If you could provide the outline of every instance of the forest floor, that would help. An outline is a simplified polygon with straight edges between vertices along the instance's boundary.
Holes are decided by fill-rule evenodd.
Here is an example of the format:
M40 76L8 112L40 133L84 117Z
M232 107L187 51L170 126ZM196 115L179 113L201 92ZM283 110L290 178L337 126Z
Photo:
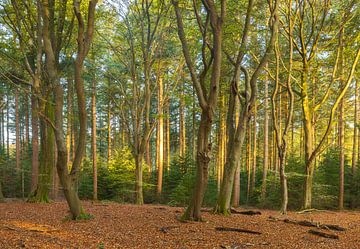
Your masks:
M303 213L290 212L287 216L281 216L278 211L260 210L262 214L253 216L238 214L225 217L205 212L203 214L204 222L192 222L182 223L177 218L184 212L182 208L152 205L135 206L112 203L101 203L83 202L85 210L94 216L91 220L70 221L63 218L68 214L66 202L54 202L50 204L35 204L19 202L9 202L0 204L0 248L118 248L226 248L230 249L249 248L338 248L350 249L360 248L360 212L350 211L337 212L331 211L318 211ZM317 224L332 224L344 227L346 231L333 231L318 227L309 227L283 222L284 217L294 221L310 221ZM325 238L310 234L309 230L321 231L328 234L339 235L338 239ZM218 227L245 229L261 233L255 234L232 231L217 231Z

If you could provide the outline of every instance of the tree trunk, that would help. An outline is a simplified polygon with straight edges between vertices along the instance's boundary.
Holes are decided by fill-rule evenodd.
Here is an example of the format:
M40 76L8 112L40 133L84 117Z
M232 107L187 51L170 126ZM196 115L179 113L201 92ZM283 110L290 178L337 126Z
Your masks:
M20 163L20 155L21 151L20 144L20 133L19 114L19 93L17 88L15 91L15 119L16 137L16 172L19 173L21 168Z
M38 109L38 102L37 98L34 92L31 97L31 115L32 137L32 171L31 169L32 174L31 179L31 192L33 192L36 190L38 182L39 162L39 143L38 139L39 135L38 124L39 124Z
M189 205L184 214L184 219L192 219L196 221L201 220L201 210L203 199L207 185L208 177L208 168L210 160L210 153L211 145L209 142L209 137L211 130L212 121L212 117L209 112L203 110L201 116L200 124L198 132L197 153L197 158L196 163L197 167L195 185L193 189L192 197Z
M92 101L91 105L92 125L92 152L93 172L93 200L97 200L98 199L97 186L97 155L96 136L97 138L96 129L97 131L96 124L96 82L94 78L92 81Z
M71 159L73 159L74 158L70 156L75 154L71 152L71 148L75 146L72 142L72 139L74 135L73 132L73 80L71 76L68 76L67 83L67 126L66 137L67 157L67 165L70 165Z
M305 169L304 192L304 199L303 208L307 209L311 208L312 200L312 186L314 167L314 161L310 159L314 149L312 115L312 111L310 107L308 92L308 86L307 77L309 69L307 63L306 58L303 58L303 68L301 76L302 86L301 90L302 98L303 124L304 133L305 153Z
M110 99L108 103L107 118L107 157L108 163L111 158L112 143L111 136L111 106Z
M7 96L7 103L6 120L6 127L7 143L6 141L7 147L6 145L7 149L7 159L11 158L10 157L10 131L9 127L10 121L10 107L9 96Z
M158 197L161 195L162 191L163 176L164 156L164 127L163 106L163 79L160 75L158 82L158 132L157 134L158 140L157 155L158 153L157 160L158 177L157 180L157 193Z
M171 128L170 123L170 103L167 104L167 108L166 123L166 162L168 173L170 170L170 162L171 158L170 143L170 132Z
M239 205L240 189L240 176L241 154L242 146L245 139L246 133L247 119L243 119L239 124L235 132L233 142L231 146L228 146L228 154L225 165L224 175L220 192L215 210L218 213L226 215L226 214L230 214L230 206L231 196L234 186L233 199L233 206L236 207ZM242 116L240 119L244 118Z
M135 196L135 201L137 205L141 205L144 204L143 197L143 176L142 178L143 173L142 169L143 153L142 154L141 152L136 155L135 156L135 163L136 167L135 171L136 179L135 190L136 198Z
M2 191L2 183L0 180L0 203L3 202L4 202L4 197Z
M354 110L354 119L353 123L354 123L353 135L353 139L352 158L352 175L355 176L357 164L358 162L358 152L357 154L358 145L357 147L358 141L358 80L356 80L355 83Z
M252 159L253 157L252 168L252 175L250 192L251 196L253 195L255 187L256 175L257 161L256 163L257 151L257 106L256 101L254 105L253 122L253 152Z
M251 159L252 152L251 154L252 144L251 128L251 124L249 121L247 124L247 134L246 153L246 163L247 181L247 189L246 202L248 205L250 194L251 176L251 163L252 157Z
M180 153L180 157L184 157L186 153L186 140L185 121L185 109L184 90L184 86L180 87L182 88L180 93L180 97L179 116L180 114L179 121L179 137Z
M280 173L281 195L282 199L281 208L280 212L283 214L287 214L288 197L287 178L285 174L285 167L286 149L287 151L286 145L283 144L283 147L281 151L279 151L279 157L280 163L279 167Z
M52 177L53 179L54 157L55 153L54 151L55 145L55 141L53 129L48 122L54 122L54 108L52 104L52 98L47 97L46 101L41 100L39 110L43 113L45 117L40 119L40 158L38 180L37 188L35 190L30 196L29 199L30 202L43 203L49 203L49 194L51 187Z
M268 107L268 74L266 73L265 83L264 84L265 88L264 101L264 156L262 181L261 190L261 200L264 201L266 197L267 172L269 165L269 157L268 159L269 151L269 143L268 134L269 128ZM267 64L265 67L268 68Z
M193 159L196 160L196 127L196 111L195 104L196 100L195 95L195 90L193 90L192 103L193 103L192 110L192 143Z
M339 108L339 123L338 132L339 130L338 136L339 142L340 156L339 181L339 192L338 207L341 211L344 207L344 167L345 163L344 146L344 134L345 130L343 117L344 115L344 104L343 99L340 103Z

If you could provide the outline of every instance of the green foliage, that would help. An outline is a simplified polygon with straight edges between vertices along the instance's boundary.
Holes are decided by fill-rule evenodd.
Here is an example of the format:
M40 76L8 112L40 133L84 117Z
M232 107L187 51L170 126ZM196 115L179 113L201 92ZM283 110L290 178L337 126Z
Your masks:
M318 167L315 173L314 182L314 206L320 208L333 209L338 207L339 181L340 157L340 152L338 148L332 147L324 154L324 159L320 162ZM350 184L351 179L352 179L350 166L348 164L348 160L345 159L345 181L344 185L345 189L345 206L349 203L351 198L349 190Z
M184 157L177 157L171 162L170 171L166 171L164 177L163 193L161 201L170 205L177 206L186 206L189 202L192 195L196 174L196 162L193 160L192 155L188 154ZM206 193L204 198L203 205L208 206L213 206L216 202L217 193L217 189L216 178L210 174Z
M304 170L304 161L300 158L294 155L289 155L287 162L286 168L286 172L288 187L288 209L298 209L301 207L303 192ZM267 194L265 200L261 203L258 198L258 204L265 208L278 209L280 208L281 201L281 197L280 184L279 174L273 171L269 171L269 174L267 180ZM259 183L258 190L259 191L261 190L261 186Z
M108 163L98 158L98 198L101 200L114 200L120 202L134 202L135 188L135 162L131 152L127 147L115 151L112 158ZM79 187L79 194L80 198L90 199L92 198L93 184L92 161L88 159L85 159ZM143 168L144 191L148 191L151 187L151 184L148 184L149 179L148 168L145 164Z

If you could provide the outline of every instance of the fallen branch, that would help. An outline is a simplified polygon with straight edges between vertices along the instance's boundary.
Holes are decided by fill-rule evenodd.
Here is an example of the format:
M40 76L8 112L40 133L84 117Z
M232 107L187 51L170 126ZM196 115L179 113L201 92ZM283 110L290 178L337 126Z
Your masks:
M307 209L296 212L298 213L296 214L310 213L308 212L321 211L313 208L311 209Z
M286 218L285 219L281 219L271 216L269 216L269 220L274 221L282 221L286 223L298 225L308 227L314 227L322 229L338 231L345 231L346 229L337 225L329 224L321 224L318 222L313 222L305 220L303 220L299 221Z
M313 230L309 230L308 233L322 237L326 238L335 239L339 239L339 236L335 234L320 232L322 231Z
M263 233L256 231L255 231L244 229L237 228L223 227L215 227L215 230L218 231L223 231L236 232L247 233L251 234L255 234L259 235Z
M261 215L261 212L259 211L247 210L249 211L237 211L236 209L232 208L231 209L231 213L234 214L235 214L252 215L250 216L255 215Z

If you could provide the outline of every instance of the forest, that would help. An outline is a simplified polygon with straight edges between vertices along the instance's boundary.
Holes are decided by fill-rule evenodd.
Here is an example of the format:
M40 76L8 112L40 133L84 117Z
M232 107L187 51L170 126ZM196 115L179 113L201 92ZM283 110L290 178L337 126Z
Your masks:
M360 2L355 0L74 0L0 0L0 248L321 248L360 248L357 238L360 228L356 225L360 220L360 125ZM297 247L284 237L281 233L290 234Z

